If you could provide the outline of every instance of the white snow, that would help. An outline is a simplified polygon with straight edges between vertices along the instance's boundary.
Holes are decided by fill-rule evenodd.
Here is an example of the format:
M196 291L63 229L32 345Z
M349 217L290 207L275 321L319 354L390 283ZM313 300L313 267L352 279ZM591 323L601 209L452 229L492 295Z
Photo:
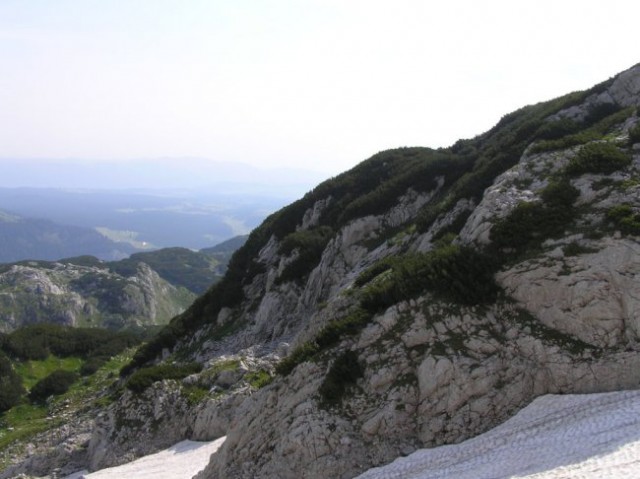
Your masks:
M640 478L640 390L589 395L549 395L538 398L512 418L491 431L459 444L421 450L388 465L368 470L357 479L501 479L512 478L545 479L578 479Z
M104 469L91 473L83 471L70 475L65 479L120 479L124 478L131 479L189 479L206 467L212 454L220 447L226 438L223 437L211 442L198 442L186 440L176 444L170 448L151 455L145 456L132 462L119 466Z

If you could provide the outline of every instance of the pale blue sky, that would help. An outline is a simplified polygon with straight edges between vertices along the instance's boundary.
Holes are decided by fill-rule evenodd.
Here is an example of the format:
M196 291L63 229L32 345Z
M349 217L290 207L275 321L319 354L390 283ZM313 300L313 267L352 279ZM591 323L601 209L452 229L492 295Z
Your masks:
M457 0L440 1L394 0L124 0L0 0L0 158L70 158L88 160L191 156L265 166L295 166L338 174L380 150L401 146L447 146L459 138L473 136L493 126L503 114L525 105L588 87L640 61L637 36L640 4L626 0L592 1L540 0L536 2Z

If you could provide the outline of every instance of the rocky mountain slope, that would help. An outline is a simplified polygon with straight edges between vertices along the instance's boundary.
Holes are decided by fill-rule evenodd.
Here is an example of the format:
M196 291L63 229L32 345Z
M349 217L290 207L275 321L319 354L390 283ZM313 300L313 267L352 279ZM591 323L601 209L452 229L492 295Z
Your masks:
M77 326L105 327L111 329L119 329L123 327L156 325L165 324L172 318L185 310L195 298L224 275L229 259L235 250L242 245L246 237L236 237L204 252L196 252L183 248L166 248L149 252L137 253L120 261L105 262L91 256L84 256L51 262L47 261L22 261L17 263L0 265L0 332L6 332L24 325L45 322Z
M44 322L64 325L118 329L126 327L166 324L172 317L184 311L195 298L195 294L181 287L174 286L162 278L144 262L136 263L134 269L126 274L119 274L109 269L108 265L91 256L58 262L30 261L0 266L0 332L7 332L26 325Z
M142 376L159 379L141 391L128 388L96 420L89 439L75 443L74 464L96 469L119 464L186 439L207 440L226 435L227 439L198 478L282 478L351 477L420 448L459 442L495 427L542 394L587 393L637 388L640 383L639 249L640 221L640 64L586 92L578 92L508 114L490 131L445 149L405 148L381 152L349 171L320 185L298 201L269 217L234 255L225 276L142 348L122 370L121 385L137 384ZM47 467L68 465L61 444L49 442L27 463L8 470L2 478L18 471L44 474ZM201 372L182 376L156 374L194 360L205 366Z

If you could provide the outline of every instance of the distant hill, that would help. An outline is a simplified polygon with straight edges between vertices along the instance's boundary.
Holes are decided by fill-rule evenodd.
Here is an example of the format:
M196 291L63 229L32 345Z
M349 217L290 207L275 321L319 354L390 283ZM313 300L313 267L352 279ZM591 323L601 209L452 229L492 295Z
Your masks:
M50 323L69 326L100 327L116 330L126 328L164 324L181 312L194 300L195 294L182 287L172 285L146 264L140 263L126 275L115 272L105 263L90 257L83 257L77 260L53 262L43 261L25 261L12 264L0 265L0 331L11 331L22 326L39 323Z
M135 250L130 244L113 242L92 229L75 226L58 224L48 220L40 219L26 218L0 210L0 263L12 262L27 259L55 260L61 258L83 254L92 255L105 260L111 260L120 259L127 256Z
M239 235L241 236L236 236L217 245L212 247L206 248L201 249L200 252L209 255L213 256L218 255L231 254L244 245L248 238L248 235Z
M119 261L106 262L88 254L56 261L28 260L0 265L0 331L11 331L20 326L43 322L75 326L94 326L115 329L164 324L188 307L195 298L221 279L233 252L244 243L245 237L239 237L209 249L211 253L196 252L183 248L167 248L150 252L138 253Z
M221 279L225 272L229 260L234 251L240 247L244 242L234 238L223 245L207 249L207 251L220 247L216 252L206 253L204 251L196 252L181 247L167 248L149 252L135 253L129 258L109 263L109 267L112 272L126 276L134 273L140 263L145 263L153 269L164 279L174 285L184 287L193 292L199 294L204 292L213 284Z

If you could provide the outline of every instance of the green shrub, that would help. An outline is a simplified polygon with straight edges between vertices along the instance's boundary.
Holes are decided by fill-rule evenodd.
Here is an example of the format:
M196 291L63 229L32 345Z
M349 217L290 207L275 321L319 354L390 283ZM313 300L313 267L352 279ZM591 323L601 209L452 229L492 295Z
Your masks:
M208 389L195 385L189 385L191 386L186 386L181 390L182 394L186 399L189 405L194 406L198 404L204 400L209 394Z
M584 145L574 157L570 161L564 171L569 175L578 175L586 173L596 173L609 174L614 172L627 166L631 163L631 157L612 144L607 142L595 142Z
M572 210L560 208L550 208L539 202L521 202L506 217L499 220L494 224L490 232L490 237L493 247L498 249L517 253L539 245L548 238L558 236L564 233L566 227L574 219Z
M340 403L349 387L355 384L357 380L363 376L364 370L360 364L356 352L349 350L339 356L332 364L319 389L320 398L321 398L320 404L325 407Z
M80 372L81 376L89 376L93 374L99 370L108 360L108 358L100 357L93 357L87 360L81 365Z
M566 178L551 181L541 192L541 198L546 206L550 208L564 208L571 209L580 194L579 190L572 186Z
M78 379L78 375L73 372L61 370L56 370L36 383L31 390L28 397L34 402L42 402L51 396L64 394L74 382Z
M343 318L329 322L326 326L321 329L318 335L314 340L320 349L325 349L336 344L346 336L350 336L356 334L371 321L373 314L370 312L358 307Z
M318 345L313 341L309 341L296 348L291 354L279 362L276 368L276 373L283 376L289 375L297 365L309 360L318 353L319 349Z
M140 393L150 387L153 383L167 379L171 379L178 380L199 372L202 370L202 364L193 362L178 365L162 364L139 369L132 374L128 379L125 386L130 390L136 393Z
M359 274L354 283L355 286L361 287L365 285L384 272L392 269L393 265L397 260L396 257L391 257L380 260Z
M119 353L125 349L141 342L136 336L130 333L122 332L118 333L98 328L76 328L51 324L38 324L21 328L9 334L6 338L2 347L8 355L24 360L42 360L47 358L50 353L60 357L68 357L73 356L87 358L95 356L100 357L110 357Z
M0 353L0 413L5 411L16 405L20 402L22 396L25 392L21 379L14 369L9 359L4 354Z
M629 144L632 145L639 143L640 143L640 122L637 122L629 131Z
M583 246L576 242L572 242L562 248L565 256L575 256L583 254L592 253L596 251L596 250Z
M536 133L537 138L545 140L555 140L577 132L581 128L580 124L572 120L565 118L557 120L545 122L538 130Z
M375 312L402 301L410 299L426 292L430 292L446 300L461 304L479 304L492 301L498 289L493 278L496 265L490 257L472 248L453 245L449 245L424 254L410 254L396 258L390 274L378 281L370 283L363 292L361 302L365 310Z
M616 228L618 228L623 234L640 235L640 214L636 213L629 204L622 204L612 207L607 213L607 218L613 222Z
M283 283L287 281L295 281L300 282L316 267L320 260L324 250L333 235L333 230L329 227L323 226L314 229L294 232L286 236L283 240L280 249L281 254L289 254L296 250L298 251L298 257L288 264L277 279L277 283Z
M579 195L579 191L571 185L567 179L563 178L549 183L541 192L542 202L521 202L504 218L497 221L493 226L490 233L493 248L510 251L516 253L538 246L545 240L563 234L567 226L573 221L575 214L574 203Z
M532 147L531 152L534 153L564 149L602 139L613 127L625 121L632 113L632 108L627 108L622 110L616 111L601 119L594 124L590 125L586 124L584 129L573 134L567 135L557 139L543 140L539 141Z

